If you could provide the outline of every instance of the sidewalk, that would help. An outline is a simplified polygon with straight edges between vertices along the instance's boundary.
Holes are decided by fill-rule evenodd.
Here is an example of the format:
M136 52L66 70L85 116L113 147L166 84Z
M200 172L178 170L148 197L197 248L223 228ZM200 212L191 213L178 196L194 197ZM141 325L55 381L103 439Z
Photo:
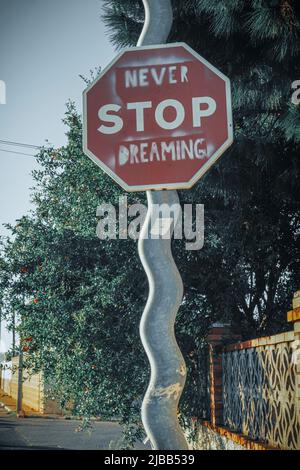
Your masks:
M22 408L22 413L18 414L18 417L21 418L29 417L31 418L38 417L36 418L57 419L66 419L66 417L61 415L51 414L43 414L37 411L32 410L32 409L25 405L23 405ZM1 390L0 391L0 406L4 408L7 412L16 414L17 416L16 409L16 400L10 396L6 394Z

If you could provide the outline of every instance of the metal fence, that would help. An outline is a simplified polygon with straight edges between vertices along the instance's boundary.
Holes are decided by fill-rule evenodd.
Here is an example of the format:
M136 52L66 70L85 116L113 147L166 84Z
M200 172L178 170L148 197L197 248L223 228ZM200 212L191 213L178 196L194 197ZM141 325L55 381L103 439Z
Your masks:
M260 340L255 340L246 343L245 347L237 344L225 349L222 356L223 384L223 419L224 425L234 432L241 433L253 439L281 449L300 449L300 418L297 406L297 364L299 351L292 331L287 333Z

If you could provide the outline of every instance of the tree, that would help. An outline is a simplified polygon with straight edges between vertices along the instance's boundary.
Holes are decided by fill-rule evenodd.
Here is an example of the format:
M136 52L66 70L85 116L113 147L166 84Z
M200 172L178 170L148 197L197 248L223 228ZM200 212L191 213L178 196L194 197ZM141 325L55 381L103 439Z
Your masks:
M299 177L300 107L291 104L292 82L300 76L300 9L296 1L288 0L255 0L248 2L237 0L199 0L195 2L180 0L173 2L174 22L169 41L184 41L215 65L231 78L232 83L235 129L235 144L212 170L190 191L180 192L181 201L201 202L205 204L206 237L204 250L194 253L176 252L185 279L186 295L194 305L197 298L205 300L205 308L214 318L219 316L222 309L222 318L237 323L246 336L272 332L286 326L285 317L294 290L299 287ZM112 41L117 47L134 45L140 33L144 15L142 1L106 0L104 16ZM183 307L182 316L188 312Z
M127 426L126 441L141 435L140 408L148 378L148 362L139 339L139 322L147 297L147 283L137 252L137 242L132 240L99 240L96 235L96 208L102 202L111 202L117 207L122 190L97 168L82 152L82 135L81 121L73 105L69 104L65 121L68 128L68 144L61 149L44 148L37 157L42 169L34 172L35 186L32 196L36 207L29 216L25 216L14 226L9 226L12 236L3 243L1 256L0 295L4 305L7 319L11 318L11 312L16 312L19 319L18 329L26 355L25 366L33 372L42 370L49 385L49 394L59 396L63 406L71 406L73 413L85 418L100 415L104 420L117 416ZM193 354L194 344L188 335L183 335L183 341L191 366L195 361ZM128 196L128 204L145 201L144 194L132 194ZM196 327L196 336L201 342L203 324L199 323ZM194 412L198 404L195 398L192 405ZM193 374L194 385L199 388L199 383Z
M36 208L30 216L23 217L15 227L11 227L12 238L6 242L2 256L1 290L8 317L11 311L17 312L20 320L18 329L27 353L26 366L34 371L43 370L52 389L61 399L63 405L71 402L73 412L83 417L101 416L107 419L118 416L126 422L133 416L138 416L139 401L144 387L143 375L147 371L146 362L138 336L140 306L145 302L146 284L140 277L141 270L135 242L124 240L100 241L96 235L96 208L103 200L117 203L121 190L83 155L81 140L81 122L73 106L69 105L65 122L69 126L68 145L60 149L44 149L38 157L42 169L34 172L36 186L33 195Z

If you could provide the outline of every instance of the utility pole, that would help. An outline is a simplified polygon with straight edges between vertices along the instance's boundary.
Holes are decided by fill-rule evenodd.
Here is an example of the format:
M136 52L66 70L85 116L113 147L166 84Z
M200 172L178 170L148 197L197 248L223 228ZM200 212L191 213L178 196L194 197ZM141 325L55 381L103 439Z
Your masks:
M0 307L0 344L1 346L2 336L2 311ZM2 388L2 360L0 363L0 392Z
M16 412L18 417L23 416L22 409L23 387L23 358L22 343L20 339L19 355L18 362L18 380L17 397Z
M17 396L17 400L16 409L17 417L24 417L24 413L22 409L23 389L23 346L22 337L20 333L19 340L19 346L18 367L18 381ZM25 299L25 297L24 296L23 299L23 303Z
M13 312L12 323L13 321L12 328L12 349L13 357L15 356L16 352L16 340L15 323L15 312Z

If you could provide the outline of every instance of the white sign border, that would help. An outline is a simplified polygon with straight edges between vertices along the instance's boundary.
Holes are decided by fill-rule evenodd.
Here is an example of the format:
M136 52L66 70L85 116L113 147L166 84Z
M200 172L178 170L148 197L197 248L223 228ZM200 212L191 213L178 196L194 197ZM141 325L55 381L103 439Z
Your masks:
M211 167L220 157L233 143L233 127L232 112L231 89L230 79L185 43L181 42L163 44L137 47L124 48L114 59L87 88L83 91L83 150L86 155L104 171L127 192L134 192L152 190L165 190L190 189ZM188 182L166 183L130 186L116 174L103 162L88 149L87 142L87 94L95 85L114 65L125 53L133 51L152 49L158 49L172 48L176 47L182 47L195 57L222 79L224 80L226 87L226 102L228 130L228 138L224 143Z

